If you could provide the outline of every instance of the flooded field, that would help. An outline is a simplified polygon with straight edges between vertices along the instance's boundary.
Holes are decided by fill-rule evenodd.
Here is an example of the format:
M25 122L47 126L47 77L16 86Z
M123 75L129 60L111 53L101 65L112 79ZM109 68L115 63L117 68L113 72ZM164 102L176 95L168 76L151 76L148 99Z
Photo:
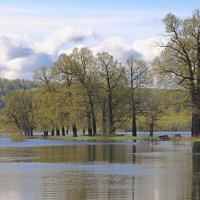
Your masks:
M7 137L3 137L0 141L0 199L13 199L17 200L38 199L70 199L74 200L85 199L111 199L160 200L178 200L199 199L200 195L199 189L200 185L200 144L196 143L181 143L163 142L158 145L130 142L103 143L89 142L60 141L38 140L29 140L25 142L17 143L11 142Z

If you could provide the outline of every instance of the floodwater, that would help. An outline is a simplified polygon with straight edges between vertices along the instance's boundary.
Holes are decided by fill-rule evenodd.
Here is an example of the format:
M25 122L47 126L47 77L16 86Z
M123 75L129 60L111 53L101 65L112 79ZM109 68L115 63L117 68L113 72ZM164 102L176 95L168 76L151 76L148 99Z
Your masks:
M31 140L19 143L10 142L8 138L0 138L0 200L30 200L34 199L79 200L83 200L87 199L94 200L104 200L108 199L119 200L179 200L200 199L200 143L181 143L163 142L157 145L150 143L120 142L112 143L79 142L67 141Z

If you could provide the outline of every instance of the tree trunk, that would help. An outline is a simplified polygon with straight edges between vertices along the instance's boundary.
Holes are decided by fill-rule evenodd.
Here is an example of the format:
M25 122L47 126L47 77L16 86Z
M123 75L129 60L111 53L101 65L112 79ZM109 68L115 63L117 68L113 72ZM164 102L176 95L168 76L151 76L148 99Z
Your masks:
M153 137L153 131L154 125L151 121L150 126L150 137Z
M69 125L67 125L66 135L67 134L68 136L69 132Z
M58 127L56 130L56 136L60 136L60 131Z
M96 127L96 117L94 116L92 116L92 123L93 135L95 136L97 134Z
M95 137L96 133L96 119L95 114L93 101L91 95L89 95L89 101L91 113L92 123L93 136L94 135Z
M136 117L133 113L132 120L132 136L137 136L137 130L136 121Z
M109 93L108 102L109 117L109 123L108 130L109 128L108 133L110 134L114 134L115 132L115 130L113 120L113 115L112 100L112 95L113 94Z
M199 26L198 29L198 34L196 39L197 39L197 73L197 78L196 87L195 89L194 82L192 82L191 86L193 105L192 122L192 137L200 137L200 35Z
M48 136L48 130L47 130L45 131L44 132L44 137Z
M88 135L91 136L92 136L92 132L91 119L90 112L86 112L88 113L85 115L87 115L87 119L88 131Z
M102 113L102 130L103 134L106 134L107 133L106 126L106 103L103 99Z
M192 113L192 137L200 137L200 114L199 114L195 112L196 113Z
M53 127L51 131L51 136L54 136L55 134L55 129Z
M72 125L73 137L77 137L77 132L76 123L74 121Z
M191 134L192 132L192 137L200 137L200 81L198 82L197 83L197 87L195 88L194 84L192 85L191 86L190 90L192 98L192 129Z
M136 112L135 99L134 92L133 83L134 77L133 78L134 73L133 70L133 66L131 66L131 100L132 116L132 136L137 136L137 132L136 119Z
M66 128L62 127L62 136L65 136L65 129Z

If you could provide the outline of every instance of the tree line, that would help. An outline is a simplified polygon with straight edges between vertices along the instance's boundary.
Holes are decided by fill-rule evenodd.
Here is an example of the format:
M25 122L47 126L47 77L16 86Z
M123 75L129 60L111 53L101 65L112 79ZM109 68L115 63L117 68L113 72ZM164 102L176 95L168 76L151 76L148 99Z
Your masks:
M39 86L37 89L31 90L11 92L5 96L5 106L2 110L4 120L8 127L16 129L22 132L26 135L33 135L34 130L42 131L46 135L67 135L71 130L75 138L78 131L90 136L94 136L99 133L112 135L119 131L131 131L133 136L137 136L137 130L146 130L150 131L150 136L153 136L154 127L157 127L159 120L166 115L169 107L175 110L179 102L175 98L180 99L183 94L176 91L163 89L154 89L150 87L151 80L149 67L147 66L146 62L129 57L125 63L121 63L113 58L114 57L106 52L98 53L95 57L89 48L74 48L71 54L61 54L51 68L43 67L34 74L34 79L38 82Z
M148 123L148 129L152 137L154 128L160 126L160 119L167 119L171 114L171 120L180 118L184 124L180 125L186 129L191 128L192 136L199 136L200 132L200 42L200 11L196 10L191 17L181 19L170 13L163 19L166 29L167 42L158 44L163 48L161 55L153 60L150 67L144 60L137 60L130 56L124 63L120 62L107 52L100 52L96 55L88 48L74 48L70 54L61 54L50 68L44 66L34 74L34 78L40 85L36 90L30 91L21 91L9 93L5 98L5 106L2 111L2 120L11 127L14 127L28 135L32 135L34 129L41 130L47 135L66 135L71 129L73 136L77 136L77 131L87 132L90 136L95 135L100 132L103 134L114 134L118 131L131 131L133 136L137 136L138 126L141 131L143 125ZM163 87L167 82L167 89L153 89L151 83L155 78L161 82Z

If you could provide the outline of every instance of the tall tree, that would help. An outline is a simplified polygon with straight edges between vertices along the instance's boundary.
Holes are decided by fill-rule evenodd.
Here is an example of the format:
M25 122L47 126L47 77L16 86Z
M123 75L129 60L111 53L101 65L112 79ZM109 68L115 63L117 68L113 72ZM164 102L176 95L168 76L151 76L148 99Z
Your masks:
M81 76L81 67L79 63L70 55L65 54L61 54L57 60L54 64L53 68L53 72L55 80L59 82L61 84L66 88L65 93L66 91L65 95L68 100L68 105L64 106L68 107L68 111L69 121L71 121L73 127L72 128L74 136L76 136L77 134L78 133L73 131L77 131L77 127L74 127L77 125L77 121L81 118L80 114L82 111L82 107L80 102L78 107L77 103L80 99L84 100L86 98L80 98L80 96L84 96L83 92L80 87L80 80L84 79L85 78ZM92 130L91 126L88 126L91 128L88 130ZM76 94L78 90L79 94ZM86 86L86 84L84 81L83 84L84 82Z
M96 81L97 75L96 77L97 72L96 67L96 60L92 53L92 51L87 48L83 48L79 49L78 48L74 48L71 57L80 65L76 65L76 67L72 68L72 73L77 81L79 82L85 91L86 97L87 95L86 115L88 123L88 131L89 135L96 135L96 118L94 100L95 92L95 87L97 86Z
M42 127L44 132L47 132L47 129L51 129L52 136L53 135L54 135L56 129L56 135L60 135L60 128L62 128L63 135L65 135L64 132L63 121L66 116L66 112L62 110L65 109L61 106L62 102L61 93L60 91L62 87L62 85L56 82L52 68L47 68L46 66L42 66L39 70L35 72L34 77L35 80L41 83L40 86L39 90L37 92L37 98L34 100L36 101L39 115L36 118L39 126ZM41 120L44 119L46 120Z
M137 60L130 56L127 60L127 71L128 79L130 83L130 87L131 105L131 109L132 127L132 136L137 136L137 131L136 118L137 106L135 89L136 89L144 85L147 81L148 68L146 62L142 60Z
M98 63L100 74L101 77L103 82L102 87L102 88L106 93L106 102L108 110L108 133L111 134L115 133L116 129L115 123L115 119L117 116L115 114L117 103L118 103L114 97L117 93L120 88L120 91L122 87L126 84L125 71L125 70L121 63L120 63L116 60L114 60L113 56L110 55L106 52L101 52L103 53L98 53L97 57L98 59Z
M154 63L155 69L161 76L165 78L169 81L171 86L175 84L182 88L189 90L191 99L192 115L192 136L200 136L200 10L195 10L191 17L181 19L171 13L167 14L163 20L163 22L165 25L168 40L167 44L160 44L161 47L165 47L160 57L156 58Z

